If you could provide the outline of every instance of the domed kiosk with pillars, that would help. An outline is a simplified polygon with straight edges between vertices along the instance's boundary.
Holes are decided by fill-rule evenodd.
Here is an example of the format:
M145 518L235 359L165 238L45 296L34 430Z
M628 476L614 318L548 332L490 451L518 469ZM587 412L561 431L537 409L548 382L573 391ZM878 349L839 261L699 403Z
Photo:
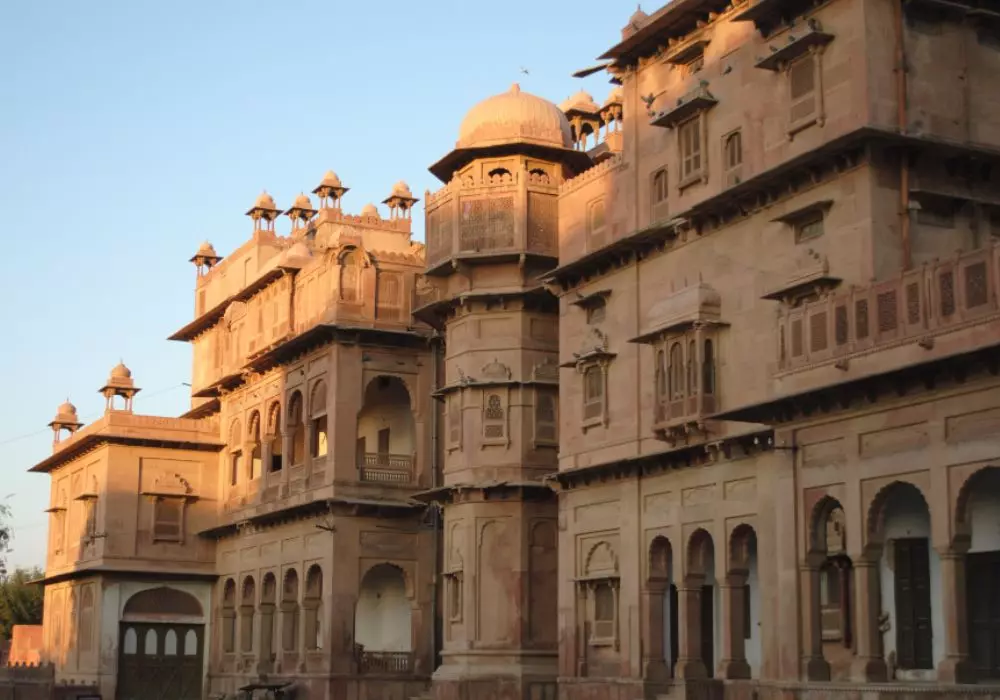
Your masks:
M430 168L447 185L427 198L427 268L424 288L418 291L417 316L444 332L446 340L445 381L437 395L445 407L443 485L421 496L444 507L444 594L442 663L433 676L434 695L439 698L555 698L557 662L556 578L557 502L542 478L557 469L556 405L558 397L558 302L536 279L557 264L557 200L559 184L592 162L585 153L574 149L570 125L558 106L515 87L475 105L462 121L455 149Z

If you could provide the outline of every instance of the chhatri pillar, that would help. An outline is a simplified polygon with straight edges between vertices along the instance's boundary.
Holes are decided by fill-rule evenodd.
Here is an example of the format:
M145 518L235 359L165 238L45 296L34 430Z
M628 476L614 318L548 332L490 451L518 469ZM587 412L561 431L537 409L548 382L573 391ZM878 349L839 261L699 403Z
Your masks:
M433 693L438 699L473 698L484 700L554 696L557 671L557 498L542 478L557 470L558 302L537 280L558 264L557 201L559 184L590 162L586 155L574 150L567 117L554 105L515 87L474 106L462 123L456 148L430 169L447 185L427 197L427 269L417 288L416 315L442 332L445 342L443 377L436 395L444 404L441 454L443 466L436 488L424 496L443 507L444 557L441 661L433 676ZM411 196L399 186L391 204L407 213Z

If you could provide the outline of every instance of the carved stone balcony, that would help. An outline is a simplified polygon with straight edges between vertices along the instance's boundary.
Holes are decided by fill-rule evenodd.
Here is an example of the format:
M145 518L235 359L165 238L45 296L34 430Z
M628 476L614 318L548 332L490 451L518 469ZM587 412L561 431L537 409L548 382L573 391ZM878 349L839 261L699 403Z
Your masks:
M360 481L374 483L401 484L410 484L413 480L413 468L415 460L412 455L406 455L382 453L365 453L359 460Z
M405 674L412 673L414 654L409 652L363 651L358 651L358 672L362 674Z
M938 336L1000 317L997 294L1000 287L1000 242L950 259L936 261L903 273L897 278L865 286L839 290L821 299L779 312L779 372L783 373L828 363L846 370L851 359L891 348L913 343L930 351Z
M653 430L657 437L672 443L686 436L703 433L705 418L717 411L716 395L697 390L689 395L681 394L673 397L661 396L657 397L656 414Z

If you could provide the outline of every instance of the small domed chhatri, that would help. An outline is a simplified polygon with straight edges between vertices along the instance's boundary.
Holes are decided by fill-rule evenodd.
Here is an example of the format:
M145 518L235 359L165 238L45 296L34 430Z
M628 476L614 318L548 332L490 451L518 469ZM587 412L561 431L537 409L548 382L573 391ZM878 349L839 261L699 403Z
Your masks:
M141 390L135 386L131 370L120 361L111 371L107 383L98 391L106 398L106 411L118 410L114 403L116 396L125 399L124 411L132 411L132 399Z
M310 198L304 193L300 193L295 199L293 204L293 208L301 209L306 210L311 210L312 206Z
M370 217L379 218L379 213L377 207L372 203L368 203L362 208L361 213L361 217Z
M67 431L72 436L82 425L78 417L76 408L68 399L58 407L54 418L48 425L54 432L53 441L54 445L59 443L63 435L63 431Z
M341 207L341 200L343 196L350 188L345 187L337 174L331 170L328 170L323 177L320 184L311 191L319 197L319 209L333 208L338 209Z
M565 112L576 110L588 114L593 114L598 112L600 108L596 103L591 95L585 91L580 90L561 104L560 109Z
M196 253L188 260L197 267L199 277L203 275L222 259L209 241L204 241L199 247Z

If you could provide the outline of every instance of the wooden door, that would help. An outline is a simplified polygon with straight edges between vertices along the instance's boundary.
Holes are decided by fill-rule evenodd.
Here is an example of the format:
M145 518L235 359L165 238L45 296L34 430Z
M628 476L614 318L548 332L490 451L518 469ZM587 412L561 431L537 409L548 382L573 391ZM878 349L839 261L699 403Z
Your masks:
M202 699L204 639L204 626L187 624L122 622L120 626L119 659L116 700L198 700Z
M703 585L701 591L700 601L701 643L701 656L709 678L714 676L714 585Z
M360 469L366 467L366 438L362 436L357 438L356 445L356 457L357 467Z
M933 669L933 657L929 563L929 547L927 538L904 538L895 540L894 551L895 573L894 581L896 614L895 618L897 663L900 669Z
M383 428L378 431L377 440L378 438L378 455L383 456L388 455L390 451L390 428Z
M1000 679L1000 552L987 552L967 555L967 592L969 643L970 655L979 679Z

